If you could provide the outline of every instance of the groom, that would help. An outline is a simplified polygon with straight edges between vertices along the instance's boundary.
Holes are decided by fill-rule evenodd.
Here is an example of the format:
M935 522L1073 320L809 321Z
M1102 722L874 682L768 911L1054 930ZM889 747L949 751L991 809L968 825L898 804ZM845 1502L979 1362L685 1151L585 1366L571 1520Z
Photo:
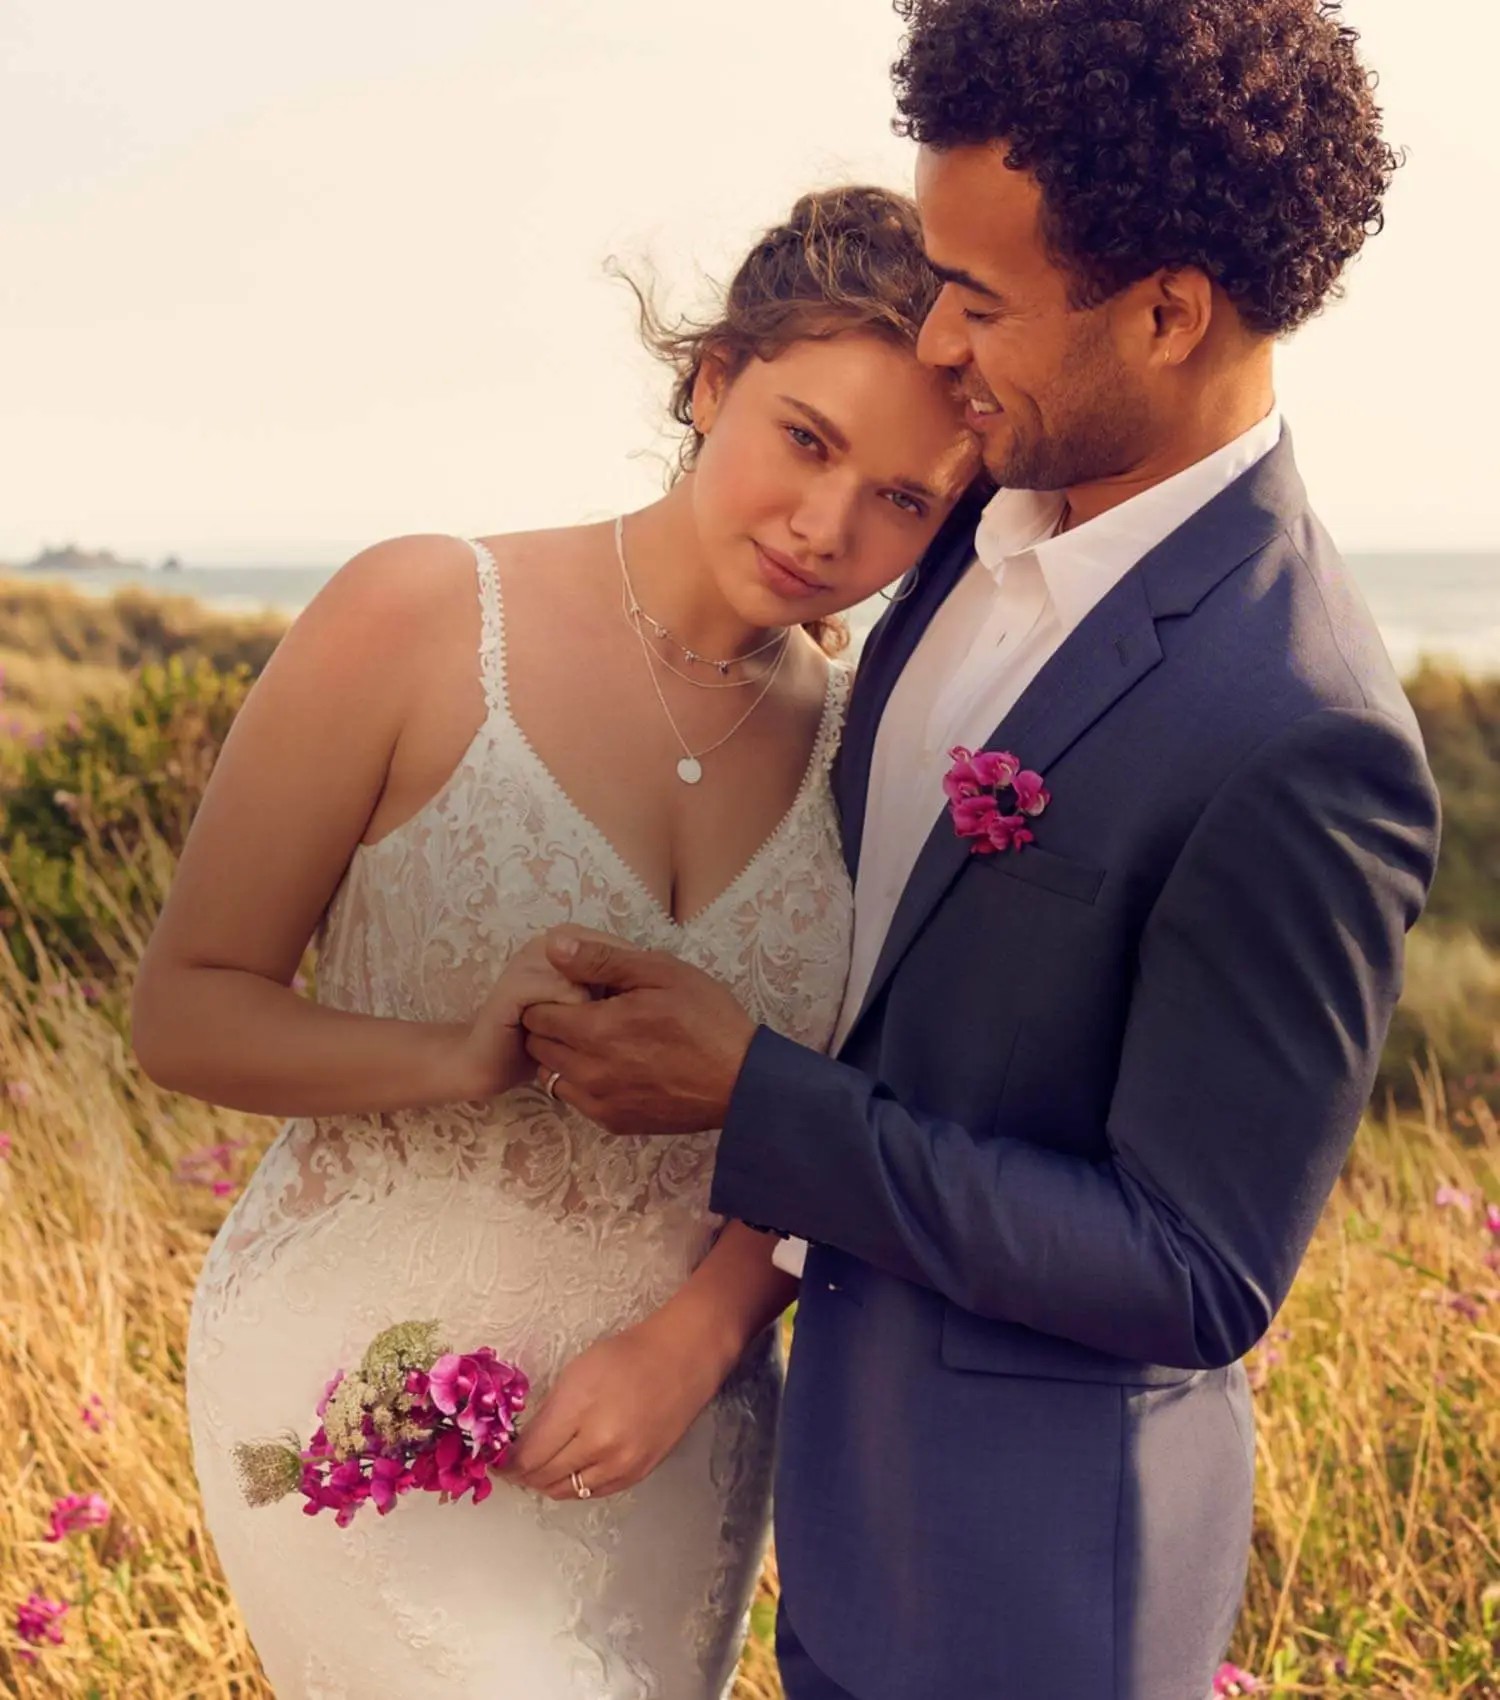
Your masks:
M929 255L946 286L923 333L922 357L959 375L999 496L958 514L867 643L835 779L856 891L855 968L831 1058L754 1028L729 993L669 956L556 939L558 966L620 994L580 1009L533 1010L532 1051L574 1102L614 1132L668 1134L722 1126L712 1207L809 1241L785 1408L777 1493L781 1664L791 1700L1202 1700L1229 1639L1246 1575L1253 1488L1253 1417L1241 1361L1284 1301L1366 1102L1437 849L1437 803L1415 724L1365 607L1308 502L1272 395L1272 341L1315 314L1372 228L1393 166L1351 32L1316 0L905 0L909 34L895 73L904 128L920 145L917 186ZM1014 755L966 765L955 747Z

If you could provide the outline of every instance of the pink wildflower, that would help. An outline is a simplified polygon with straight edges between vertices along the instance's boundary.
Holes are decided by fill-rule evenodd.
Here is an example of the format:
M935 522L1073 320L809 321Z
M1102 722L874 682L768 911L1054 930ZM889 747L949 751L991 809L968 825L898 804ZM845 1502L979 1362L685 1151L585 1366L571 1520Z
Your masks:
M1496 1238L1500 1238L1500 1205L1489 1203L1485 1206L1484 1224L1489 1233Z
M0 1132L0 1160L11 1157L13 1147L12 1136L7 1132Z
M1469 1193L1457 1187L1445 1183L1438 1186L1433 1200L1438 1209L1454 1208L1466 1215L1473 1209L1473 1199Z
M109 1415L98 1395L91 1394L88 1400L80 1409L79 1416L84 1425L94 1432L101 1432L105 1424L109 1419Z
M50 1601L33 1592L25 1603L17 1607L16 1632L22 1640L32 1645L40 1645L45 1640L55 1644L62 1644L63 1633L59 1619L70 1609L68 1601ZM36 1656L22 1649L20 1656L30 1662L34 1662Z
M35 1089L29 1082L19 1079L4 1082L4 1088L6 1095L11 1102L24 1105L31 1102L35 1096Z
M1455 1293L1447 1299L1448 1307L1473 1324L1479 1320L1481 1300L1477 1297L1466 1293Z
M224 1197L237 1190L237 1183L231 1177L235 1162L234 1153L245 1145L245 1140L231 1140L203 1147L184 1156L179 1162L175 1178L179 1184L199 1186L211 1189L216 1197Z
M51 1527L45 1538L48 1542L57 1542L74 1533L104 1525L109 1521L110 1513L109 1506L101 1495L67 1495L56 1500L51 1511Z
M1261 1684L1256 1677L1231 1663L1226 1662L1220 1666L1213 1679L1212 1700L1225 1700L1229 1697L1245 1696L1259 1692Z

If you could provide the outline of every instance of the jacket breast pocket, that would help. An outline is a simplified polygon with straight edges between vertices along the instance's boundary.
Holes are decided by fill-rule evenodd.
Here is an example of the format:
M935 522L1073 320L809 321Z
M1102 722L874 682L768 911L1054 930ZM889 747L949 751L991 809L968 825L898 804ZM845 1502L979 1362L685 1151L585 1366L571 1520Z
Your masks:
M1059 1337L1034 1331L1014 1323L982 1317L946 1301L941 1326L940 1356L943 1363L951 1369L1030 1378L1098 1382L1137 1387L1165 1387L1187 1382L1203 1372L1187 1368L1156 1365L1114 1356Z
M1094 903L1106 877L1105 871L1063 857L1035 844L1023 846L1020 850L1004 851L972 858L978 869L988 874L1021 881L1087 904Z

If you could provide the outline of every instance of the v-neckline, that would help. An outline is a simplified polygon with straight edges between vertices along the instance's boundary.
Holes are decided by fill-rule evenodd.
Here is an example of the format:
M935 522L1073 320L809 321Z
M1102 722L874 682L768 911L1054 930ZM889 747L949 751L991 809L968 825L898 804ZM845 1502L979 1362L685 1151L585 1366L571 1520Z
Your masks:
M598 841L623 876L663 925L679 936L695 928L729 900L780 839L799 810L823 767L822 758L835 713L838 678L836 663L825 658L825 691L819 724L802 778L790 804L739 871L713 898L680 921L661 900L605 832L573 798L532 743L515 714L510 698L507 658L507 630L502 601L499 566L490 550L476 539L475 547L483 551L489 563L497 628L494 650L494 712L498 712L542 780L575 821Z

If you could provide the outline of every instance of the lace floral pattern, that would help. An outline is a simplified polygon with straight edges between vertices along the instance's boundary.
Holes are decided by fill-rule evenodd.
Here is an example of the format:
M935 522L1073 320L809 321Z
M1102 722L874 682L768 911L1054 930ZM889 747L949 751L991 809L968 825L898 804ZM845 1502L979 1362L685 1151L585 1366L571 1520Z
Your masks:
M541 1398L563 1364L594 1340L632 1324L663 1303L705 1255L720 1224L707 1208L716 1136L618 1141L528 1086L494 1099L422 1110L287 1120L211 1247L195 1297L187 1360L195 1460L212 1533L258 1651L281 1700L486 1695L506 1684L536 1700L717 1700L730 1681L765 1537L779 1365L771 1340L759 1343L660 1470L629 1493L598 1502L557 1504L505 1487L477 1509L404 1501L397 1515L338 1530L287 1502L251 1512L240 1500L227 1459L235 1441L305 1425L327 1376L380 1328L401 1317L438 1316L454 1341L484 1341L524 1362ZM412 818L354 855L319 929L319 999L342 1009L414 1020L459 1021L474 1013L514 949L545 928L570 920L675 953L730 986L754 1019L816 1049L831 1038L848 966L852 903L827 782L851 675L834 666L815 749L794 804L742 873L712 904L682 924L672 919L563 790L524 737L507 703L499 574L492 556L476 543L486 717L447 782Z

